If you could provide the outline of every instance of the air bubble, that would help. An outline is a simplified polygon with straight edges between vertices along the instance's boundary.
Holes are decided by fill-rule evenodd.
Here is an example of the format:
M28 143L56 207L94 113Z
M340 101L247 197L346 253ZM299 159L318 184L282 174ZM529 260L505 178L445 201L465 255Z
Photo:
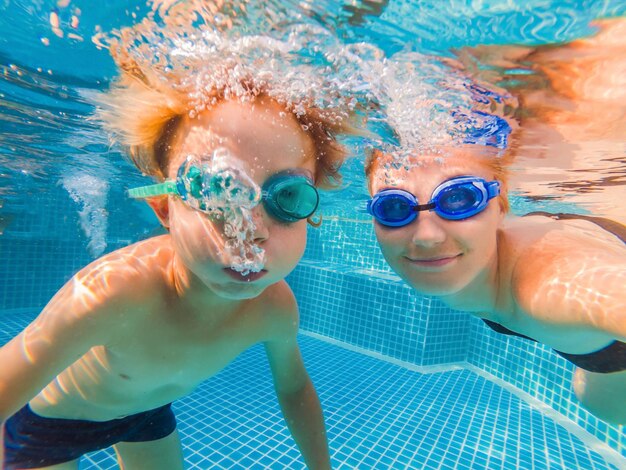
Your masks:
M368 69L368 64L356 56L362 50L367 51L369 57L383 57L383 52L373 47L346 46L341 40L316 23L294 23L294 13L276 1L260 2L241 1L235 5L227 2L216 4L193 0L177 3L175 8L167 1L152 1L153 10L140 24L98 36L97 43L115 50L119 61L135 63L155 85L166 83L177 91L190 97L192 105L196 111L216 105L216 97L249 102L260 94L267 94L298 116L304 116L312 105L321 118L334 123L341 123L358 104L371 97L370 84L375 77Z

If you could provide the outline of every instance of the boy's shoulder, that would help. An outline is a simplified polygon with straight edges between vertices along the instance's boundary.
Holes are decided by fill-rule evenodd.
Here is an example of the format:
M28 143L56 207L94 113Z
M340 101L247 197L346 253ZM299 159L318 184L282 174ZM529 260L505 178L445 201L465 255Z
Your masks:
M256 303L255 308L260 309L267 320L272 331L278 335L283 334L290 334L299 327L299 314L297 302L292 290L285 280L281 280L267 288L254 302Z
M257 304L257 308L262 309L268 312L273 312L278 315L297 316L298 310L297 302L294 294L292 290L285 280L282 280L266 288L264 292L256 299Z
M73 282L94 291L122 294L126 292L130 295L140 293L143 287L147 287L161 281L166 267L171 260L174 252L168 235L147 239L119 249L105 255L93 261L78 272L73 278Z

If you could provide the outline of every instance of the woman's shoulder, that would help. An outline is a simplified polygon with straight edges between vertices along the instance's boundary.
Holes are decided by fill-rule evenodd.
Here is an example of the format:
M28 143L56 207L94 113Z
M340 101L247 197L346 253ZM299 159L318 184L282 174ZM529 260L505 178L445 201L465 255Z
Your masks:
M616 253L626 253L626 227L618 222L599 217L571 214L532 213L522 217L517 216L507 217L503 223L502 230L505 238L519 249L524 248L532 250L547 250L551 252L561 253L573 249L578 249Z
M574 308L575 305L586 306L593 304L593 299L602 293L608 298L615 298L616 274L626 272L626 245L617 236L588 220L576 219L555 219L538 215L534 215L507 222L503 228L506 250L500 254L509 265L511 292L518 306L538 317L545 316L546 320L555 321L557 316L562 316L564 321L580 321L585 309Z
M511 274L511 286L514 291L532 291L547 283L554 283L556 279L563 281L576 277L581 278L592 269L596 270L609 269L626 264L626 244L620 239L619 234L612 233L590 220L577 217L567 218L565 214L549 216L541 214L527 215L529 216L507 218L502 226L501 245L499 255L501 265L506 266Z

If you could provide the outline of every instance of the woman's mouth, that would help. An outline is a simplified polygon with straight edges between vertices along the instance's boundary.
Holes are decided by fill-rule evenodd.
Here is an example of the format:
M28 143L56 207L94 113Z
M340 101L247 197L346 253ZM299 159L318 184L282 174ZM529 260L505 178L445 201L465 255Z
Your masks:
M264 276L269 272L266 270L262 270L258 272L249 272L245 274L228 267L223 270L233 279L240 282L252 282L258 280Z
M462 255L458 254L456 255L448 255L431 257L417 258L405 257L410 263L412 265L425 268L439 268L447 266L455 261Z

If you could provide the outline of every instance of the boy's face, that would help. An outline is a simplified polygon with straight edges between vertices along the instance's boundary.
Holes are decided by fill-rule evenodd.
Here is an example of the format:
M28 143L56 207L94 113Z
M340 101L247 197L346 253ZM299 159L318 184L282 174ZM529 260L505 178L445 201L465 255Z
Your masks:
M387 227L375 221L375 232L384 257L395 272L421 294L443 296L457 293L467 286L483 272L494 258L496 251L496 238L497 230L504 214L497 199L493 197L483 211L462 220L446 220L432 211L420 211L416 219L404 226L398 227ZM370 176L370 190L373 195L384 189L390 188L406 190L416 196L419 204L427 204L438 185L451 178L459 176L474 176L493 181L493 173L483 165L474 163L469 155L453 155L442 158L425 155L415 159L410 169L376 167Z
M237 101L224 101L194 119L186 118L172 143L167 178L176 179L178 169L190 155L209 158L217 148L224 149L246 167L248 175L260 188L271 175L290 169L314 177L315 149L312 140L303 130L294 116L272 101L259 99L252 103L241 103ZM281 280L295 267L303 254L306 242L306 220L282 222L268 214L262 203L247 212L252 218L254 229L244 244L255 246L265 251L265 262L261 271L245 275L233 269L233 249L225 249L225 243L232 243L237 234L224 234L225 222L192 208L178 197L169 197L169 222L170 232L178 257L202 282L221 297L239 299L256 297L268 286Z

